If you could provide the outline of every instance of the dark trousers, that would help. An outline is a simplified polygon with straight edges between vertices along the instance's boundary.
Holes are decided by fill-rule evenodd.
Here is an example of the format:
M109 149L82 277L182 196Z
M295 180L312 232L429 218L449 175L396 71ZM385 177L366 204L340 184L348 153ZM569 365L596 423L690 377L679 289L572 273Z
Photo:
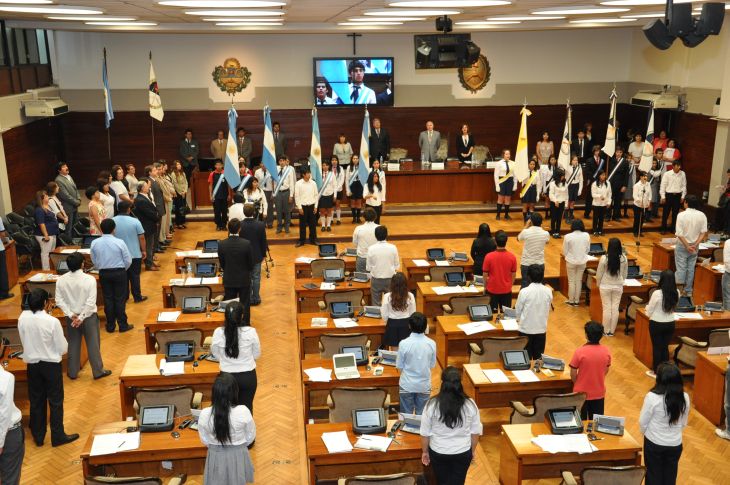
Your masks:
M645 209L638 207L634 205L633 208L633 214L634 218L633 227L633 234L638 235L642 226L644 221L645 221L648 214Z
M438 453L429 448L429 453L430 463L435 476L437 485L464 485L467 473L472 460L472 453L471 449L462 453L450 455Z
M151 233L145 232L145 249L146 253L145 266L148 269L153 266L154 261L154 257L156 246L156 241L159 233Z
M528 337L528 341L525 348L528 352L530 359L533 360L540 359L545 349L546 341L546 333L536 334L525 334L519 331L519 335Z
M658 445L645 438L644 441L644 457L646 469L646 476L645 485L676 485L676 480L679 460L683 449L682 445L676 446L664 446Z
M173 206L175 217L175 225L179 226L186 223L186 215L185 211L186 205L186 201L185 196L175 196L173 199Z
M604 412L605 397L600 399L586 400L581 410L581 419L586 420L592 420L594 415L598 414L603 416Z
M227 219L227 199L219 199L215 198L213 202L214 217L215 223L217 228L222 228L226 227Z
M490 297L490 306L494 314L500 311L505 307L511 307L512 297L511 293L501 294L488 293Z
M229 374L234 378L238 385L238 392L236 405L245 405L253 415L253 404L257 386L257 380L256 369L245 372L233 373Z
M69 221L66 225L64 232L69 239L73 237L73 227L78 221L78 209L69 210L68 207L64 203L64 210L68 217Z
M68 338L68 356L67 373L69 377L73 379L77 378L80 366L81 338L85 339L88 354L88 358L92 369L92 375L96 377L100 376L104 370L102 357L100 351L99 322L98 313L94 314L86 318L79 327L72 327L70 318L66 318L66 326Z
M669 360L669 349L668 347L675 329L675 322L657 322L650 319L649 326L650 337L652 344L652 370L656 371L658 365Z
M376 224L380 224L380 220L382 212L382 205L378 205L380 206L368 206L366 207L370 207L375 211L376 217L375 222Z
M550 233L553 234L560 233L562 218L565 206L564 201L557 205L553 202L550 203L551 211L551 228Z
M122 268L114 269L101 269L99 273L100 282L104 299L104 307L106 318L106 328L108 332L113 332L118 322L120 330L125 329L128 325L126 310L126 302L128 295L128 283L126 270Z
M623 203L624 198L624 194L621 190L621 186L613 187L612 185L612 207L613 205L612 214L612 219L615 220L619 219L621 216L621 207Z
M228 300L238 298L243 307L244 314L243 315L244 321L250 322L250 300L251 292L250 279L247 285L239 287L224 287L224 300Z
M530 280L528 274L528 269L530 265L520 265L521 279L521 288L524 288L530 285ZM542 264L540 265L542 268L544 272L545 266L546 265Z
M8 295L9 291L8 275L7 270L6 251L0 251L0 297L4 297ZM2 244L1 240L0 244Z
M594 181L590 179L587 179L585 185L586 189L585 200L584 214L584 218L589 218L593 209L593 204L591 190L591 185Z
M602 233L603 229L606 207L604 206L594 206L593 209L594 214L593 215L593 233L597 232Z
M0 454L0 482L4 485L19 485L20 481L21 471L22 464L25 452L25 446L24 442L25 436L24 430L22 426L18 427L8 431L6 436L2 454Z
M681 193L666 193L665 202L663 209L661 229L664 230L670 229L673 234L675 232L676 220L680 209L681 201ZM670 212L672 216L671 226L667 226L667 223Z
M309 238L310 242L315 243L317 239L316 232L316 228L315 205L302 206L303 214L299 218L299 242L304 243L306 238L307 226L309 229Z
M65 435L63 420L64 414L63 405L64 393L61 363L41 362L27 365L28 390L30 405L30 415L29 426L35 443L43 443L46 433L48 408L50 408L50 422L52 442L62 440Z
M142 260L141 258L133 258L130 266L127 270L127 277L133 298L135 302L141 301L142 296L140 279Z

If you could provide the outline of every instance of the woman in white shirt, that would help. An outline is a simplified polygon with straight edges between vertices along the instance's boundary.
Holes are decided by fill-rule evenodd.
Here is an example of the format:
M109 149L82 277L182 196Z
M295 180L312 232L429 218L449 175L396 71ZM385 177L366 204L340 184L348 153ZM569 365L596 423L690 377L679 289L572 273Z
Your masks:
M566 181L565 171L559 168L554 171L553 177L548 190L550 203L551 221L551 228L550 232L553 238L561 238L560 233L563 213L568 199L568 187Z
M634 133L634 141L629 145L628 149L628 153L636 160L640 160L643 154L643 149L644 145L643 138L641 133Z
M214 332L211 353L219 360L221 372L232 374L238 386L236 404L242 404L248 408L252 415L254 396L257 388L256 361L260 356L260 342L256 330L250 327L250 323L243 318L243 305L237 301L232 301L225 307L225 326L217 328Z
M237 219L241 222L244 218L243 208L244 206L244 198L242 193L236 192L233 196L233 203L228 209L228 220Z
M107 179L99 178L97 181L97 186L99 193L99 199L104 208L104 219L110 218L114 217L116 201L115 197L109 191L110 187L110 183Z
M596 181L591 186L591 190L593 213L593 220L592 231L593 235L603 235L603 226L606 209L612 202L612 193L611 186L606 181L606 175L605 171L600 171L597 175Z
M464 393L459 372L454 366L447 366L442 373L439 393L428 401L423 411L420 430L422 449L422 463L426 466L431 465L438 484L456 485L465 483L467 472L480 437L483 431L480 414L475 402Z
M663 270L660 276L658 287L652 294L646 307L646 312L649 319L649 331L652 344L653 356L652 370L646 372L648 376L655 377L658 365L669 360L669 345L675 329L675 317L674 313L679 297L673 270Z
M602 256L599 261L596 273L596 281L598 285L600 293L602 305L602 322L605 328L607 336L613 337L618 321L620 309L620 303L623 292L623 285L628 273L628 262L623 253L622 245L619 239L614 237L609 240L606 254Z
M63 233L69 221L67 214L64 210L61 202L57 196L59 189L58 185L53 180L46 185L45 191L49 198L49 207L56 216L59 224L59 230Z
M548 190L550 182L553 180L555 169L558 168L557 159L553 156L549 156L547 164L539 160L540 170L540 178L543 185L541 191L544 197L545 211L545 216L547 219L550 215L550 202Z
M236 403L238 388L236 381L230 374L222 373L216 379L212 388L212 405L202 410L198 420L198 431L201 442L208 447L204 473L204 485L243 485L254 482L254 467L247 448L255 442L256 428L250 411L244 406Z
M382 164L380 160L374 160L371 165L371 172L377 172L379 176L380 183L382 187L382 202L384 203L386 200L387 188L386 177L384 169L382 168Z
M383 345L391 346L391 350L395 350L399 345L400 341L406 338L410 335L409 322L409 318L416 310L416 305L414 296L408 289L407 280L402 272L398 272L391 278L390 291L383 296L381 303L381 318L386 324L383 340Z
M645 397L639 419L640 430L644 435L644 460L646 468L646 485L672 485L676 484L678 464L682 451L682 436L683 430L687 425L690 403L688 395L683 390L683 380L679 369L674 363L661 363L657 369L656 383L654 387Z
M114 192L116 196L116 204L123 200L132 203L133 201L129 194L129 191L126 184L128 183L125 178L124 171L120 165L114 165L111 170L112 176L112 180L110 187Z
M336 225L341 225L341 202L344 198L345 192L344 193L345 172L345 168L340 166L338 158L334 155L331 160L331 169L335 178L335 182L336 190L334 200L335 204L334 219Z
M254 218L261 220L266 218L268 211L268 204L264 193L260 188L258 179L252 176L247 183L246 186L242 192L244 199L244 203L253 204L256 210Z
M137 190L138 180L135 175L136 170L135 166L131 163L126 165L127 173L125 177L129 187L129 192L130 198L134 199L137 194Z
M583 220L573 220L571 227L572 232L566 235L564 239L563 248L562 252L566 262L566 267L569 287L567 304L574 306L579 306L583 275L589 257L588 253L590 249L590 236L585 230Z
M373 208L376 213L375 223L380 225L380 219L382 212L382 190L383 188L380 182L380 177L378 172L371 172L365 185L363 194L365 200L365 204Z
M582 193L583 183L583 177L582 168L579 162L578 156L573 155L569 166L566 171L566 177L568 188L568 198L566 222L571 224L573 220L575 202Z
M322 186L319 192L319 197L317 205L319 212L321 223L321 231L324 232L326 231L331 232L331 225L333 218L333 214L334 202L337 190L336 181L336 176L331 170L332 166L330 161L322 160Z

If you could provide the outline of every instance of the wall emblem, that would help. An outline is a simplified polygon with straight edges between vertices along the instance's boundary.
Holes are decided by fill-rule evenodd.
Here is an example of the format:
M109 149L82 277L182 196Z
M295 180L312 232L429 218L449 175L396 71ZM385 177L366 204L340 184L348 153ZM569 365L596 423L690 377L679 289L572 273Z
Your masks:
M472 66L460 68L458 69L459 79L463 87L470 92L475 93L483 88L490 79L491 73L491 69L488 60L484 55L480 55L478 60Z
M229 58L224 61L223 66L217 66L212 74L214 82L222 91L232 95L245 89L250 82L251 77L251 73L246 66L242 67L239 61L235 58Z

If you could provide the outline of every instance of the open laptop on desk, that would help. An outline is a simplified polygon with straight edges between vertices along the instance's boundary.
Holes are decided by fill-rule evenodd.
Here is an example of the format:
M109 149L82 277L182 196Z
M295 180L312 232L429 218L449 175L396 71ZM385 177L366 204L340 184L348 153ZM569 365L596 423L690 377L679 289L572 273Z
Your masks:
M381 308L378 306L365 306L363 309L363 316L371 318L381 318Z
M627 278L628 279L642 279L643 277L643 273L641 273L641 270L639 265L628 265Z
M363 283L367 283L370 279L370 273L366 272L361 272L355 271L353 275L352 281L354 282Z
M197 263L195 271L195 277L203 278L204 277L212 277L216 276L216 263Z
M355 248L346 248L344 255L350 257L356 257L357 255L357 249Z
M202 313L206 311L205 299L202 297L192 296L182 297L182 313Z
M598 242L600 243L590 243L590 245L588 253L590 256L597 256L604 255L606 252L602 243Z
M347 353L343 354L335 354L333 357L333 368L335 376L339 380L355 379L360 377L359 371L357 370L356 357L354 353Z
M212 239L211 240L207 240L203 241L203 253L217 253L218 249L218 240Z

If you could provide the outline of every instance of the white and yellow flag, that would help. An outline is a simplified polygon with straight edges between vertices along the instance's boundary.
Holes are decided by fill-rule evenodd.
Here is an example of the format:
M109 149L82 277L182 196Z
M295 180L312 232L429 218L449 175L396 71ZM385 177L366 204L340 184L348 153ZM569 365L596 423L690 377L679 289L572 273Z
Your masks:
M522 181L526 180L530 176L529 167L528 140L527 135L527 117L531 115L525 104L520 113L522 117L515 158L514 157L515 163L514 173L517 180Z
M557 163L563 170L567 170L569 163L570 165L571 151L572 110L569 104L567 106L567 114L564 131L559 152Z
M616 112L617 94L614 87L610 96L611 104L605 144L602 151L611 158L614 155L616 146Z
M158 87L155 73L152 61L152 56L150 50L149 61L149 68L149 108L151 117L161 122L164 117L164 113Z
M639 164L639 171L648 172L651 168L654 157L654 149L653 145L654 133L654 110L652 105L647 131L640 163Z

